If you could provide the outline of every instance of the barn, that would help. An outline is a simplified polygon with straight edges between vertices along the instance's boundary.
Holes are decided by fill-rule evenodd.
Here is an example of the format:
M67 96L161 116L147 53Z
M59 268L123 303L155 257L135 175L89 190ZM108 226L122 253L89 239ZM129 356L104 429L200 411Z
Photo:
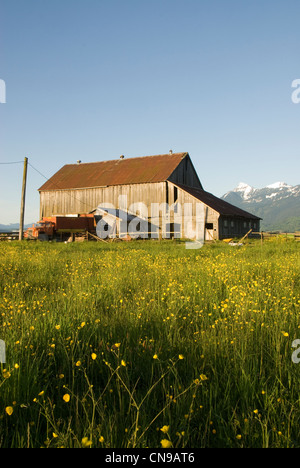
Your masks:
M205 191L192 162L189 153L175 153L171 151L167 154L129 158L121 157L115 160L87 163L79 161L75 164L65 165L39 188L40 198L40 217L75 215L94 213L99 225L98 235L104 237L121 237L129 234L134 237L168 238L173 237L178 238L214 240L245 235L249 230L260 231L260 218L236 207Z

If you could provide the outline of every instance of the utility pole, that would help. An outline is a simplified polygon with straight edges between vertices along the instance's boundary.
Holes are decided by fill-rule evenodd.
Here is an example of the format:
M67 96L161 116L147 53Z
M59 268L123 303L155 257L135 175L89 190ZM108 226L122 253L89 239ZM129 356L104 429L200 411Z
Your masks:
M24 221L25 207L26 184L27 182L27 173L28 159L26 156L24 160L23 180L22 188L21 207L20 217L19 234L19 241L23 240Z

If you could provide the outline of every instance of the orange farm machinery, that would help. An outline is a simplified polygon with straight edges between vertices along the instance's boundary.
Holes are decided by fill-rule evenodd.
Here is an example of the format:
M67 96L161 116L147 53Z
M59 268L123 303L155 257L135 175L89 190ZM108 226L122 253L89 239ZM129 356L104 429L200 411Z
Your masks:
M45 217L40 221L25 231L24 236L25 239L42 240L46 241L48 240L67 241L73 240L77 237L83 237L88 235L88 233L95 234L96 226L95 218L93 214L85 214L87 215L71 216L59 216Z

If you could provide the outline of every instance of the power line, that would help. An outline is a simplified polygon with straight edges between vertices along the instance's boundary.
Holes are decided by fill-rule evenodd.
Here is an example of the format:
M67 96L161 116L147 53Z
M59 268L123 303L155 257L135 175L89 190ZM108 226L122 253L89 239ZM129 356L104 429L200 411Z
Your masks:
M49 179L38 170L29 162L28 161L29 166L33 169L40 175L48 181Z
M93 207L87 203L77 198L68 191L65 193L71 198L83 205L84 205L91 210L92 208L92 210L96 207ZM28 161L28 165L33 169L41 176L47 181L50 179L47 177L43 174L37 169ZM52 182L58 190L65 190L56 184Z
M93 207L87 203L81 200L80 200L70 193L68 191L67 194L70 198L72 198L81 204L85 205L86 207L90 209L94 209L96 207ZM43 174L37 169L28 161L28 165L42 177L47 181L50 179L47 177ZM24 161L16 161L14 162L0 162L0 165L9 165L20 164L24 164ZM58 190L64 190L56 184L54 182L54 184Z
M22 163L23 165L24 161L17 161L15 162L0 162L0 165L9 165L18 164Z

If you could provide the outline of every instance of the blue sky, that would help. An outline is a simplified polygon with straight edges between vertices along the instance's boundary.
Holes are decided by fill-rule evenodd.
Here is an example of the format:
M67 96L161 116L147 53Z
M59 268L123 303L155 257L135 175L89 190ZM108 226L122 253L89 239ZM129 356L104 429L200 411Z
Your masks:
M122 154L128 157L188 151L205 188L219 197L242 181L259 188L277 181L284 181L292 185L300 184L300 105L292 102L292 81L300 78L300 0L59 0L0 0L0 78L6 82L6 104L0 104L0 163L22 161L26 155L31 165L46 177L50 177L63 165L81 160L86 162L116 159ZM23 164L9 165L0 164L0 223L18 222ZM29 165L25 222L37 222L39 215L39 198L37 190L46 180Z

